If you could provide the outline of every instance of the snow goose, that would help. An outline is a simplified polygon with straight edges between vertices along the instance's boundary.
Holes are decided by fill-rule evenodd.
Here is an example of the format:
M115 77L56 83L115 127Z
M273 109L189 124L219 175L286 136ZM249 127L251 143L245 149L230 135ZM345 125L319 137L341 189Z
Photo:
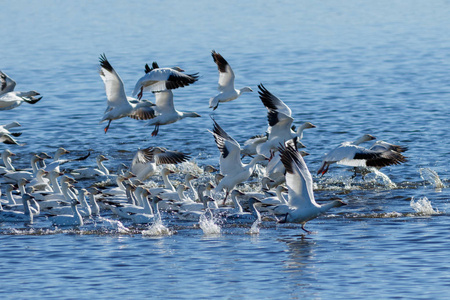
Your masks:
M83 219L77 207L78 202L76 199L72 199L70 203L73 215L61 215L49 217L50 220L54 226L81 226L84 224Z
M20 143L16 140L10 134L0 133L0 142L2 143L9 144L13 144L21 146L25 145L26 144Z
M235 140L222 129L213 118L214 126L212 133L215 139L216 145L221 153L219 161L220 163L220 173L224 175L223 180L222 178L214 191L219 192L224 189L226 192L223 202L224 205L229 194L233 190L236 185L245 181L251 176L256 163L266 159L262 154L255 157L246 165L242 163L240 156L240 144Z
M76 180L83 179L92 179L98 176L106 176L110 174L109 170L104 166L103 161L105 161L109 160L108 158L101 154L96 157L97 168L84 168L76 169L70 172L70 173Z
M37 163L40 159L40 157L36 155L33 155L31 159L31 167L32 165L33 172L25 171L24 170L20 171L7 171L4 175L3 173L3 178L4 182L9 183L17 183L23 178L29 181L30 181L35 178L35 172L37 172L37 168L36 165Z
M6 74L0 70L0 95L10 92L14 91L15 85L16 87L16 82L12 79Z
M211 53L214 61L217 65L219 73L218 89L220 92L217 96L210 98L209 103L209 107L214 110L218 107L219 103L228 102L236 99L245 92L250 92L254 91L249 87L245 87L240 89L235 89L234 84L235 76L233 71L227 61L223 58L221 54L217 53L213 50Z
M169 191L163 191L157 194L159 196L164 200L183 201L186 199L184 192L190 188L183 184L179 184L177 187L175 192Z
M280 223L284 223L288 222L293 223L298 223L302 224L301 228L305 231L309 233L304 227L304 226L308 221L317 217L332 208L342 206L347 204L339 200L336 200L323 205L317 204L314 198L313 185L312 177L303 158L293 146L289 144L286 146L282 146L279 148L281 159L286 170L286 183L288 190L288 202L290 207L284 218Z
M175 109L174 104L173 98L173 94L171 90L166 90L168 91L154 92L156 100L155 105L157 106L154 108L157 115L148 122L147 126L155 125L155 128L151 135L155 137L158 133L160 125L165 125L174 123L178 121L187 117L191 117L194 118L202 116L195 112L181 112Z
M19 106L24 102L31 104L35 104L36 103L42 99L42 97L35 98L37 97L34 97L40 95L39 93L35 91L21 92L16 92L12 91L14 92L10 92L0 95L0 110L10 110L15 108Z
M126 96L123 82L111 65L104 54L100 56L100 64L101 68L99 73L104 83L107 99L107 107L103 117L100 122L109 121L104 130L106 134L112 121L118 119L125 117L132 117L139 120L148 120L154 116L154 112L152 107L154 104L146 100L139 100Z
M3 222L24 222L28 224L32 224L33 222L33 214L31 211L30 206L30 202L33 197L29 194L24 194L22 197L24 211L23 212L19 211L6 211L2 209L1 204L0 207L0 221Z
M18 122L14 121L7 124L1 125L0 126L0 134L5 134L16 137L20 136L23 133L17 132L10 132L9 129L17 127L19 127L22 125Z
M205 214L205 212L210 208L208 203L216 201L214 199L208 196L204 195L206 189L206 185L200 184L197 188L197 192L199 196L201 202L201 206L199 203L193 203L186 206L182 205L183 208L179 211L178 217L182 220L195 221L199 221L200 217Z
M158 207L158 204L161 200L161 198L155 195L152 199L152 205L155 209L154 213L148 214L150 213L131 213L130 212L129 217L134 224L147 224L153 222L158 218L160 219L160 215ZM145 199L146 205L150 206L147 197Z
M181 73L185 71L178 67L170 68L160 68L154 61L152 69L150 69L147 64L145 70L146 74L138 80L133 91L132 95L137 96L140 100L144 91L158 92L163 91L174 89L182 87L187 86L194 83L198 80L198 74L189 74L191 75Z
M16 171L12 164L11 156L15 156L16 155L9 150L10 149L5 149L2 153L2 158L4 166L1 166L0 169L0 174L4 174L9 171Z
M157 172L157 166L163 164L175 164L183 162L188 160L189 156L181 152L168 150L164 148L160 147L151 147L147 148L138 150L134 157L132 161L131 168L131 172L135 174L137 179L144 181Z
M380 168L386 166L399 164L407 161L407 159L400 153L387 146L380 143L377 145L373 145L374 149L366 149L358 144L375 139L375 137L369 134L365 134L353 142L343 142L323 157L322 164L317 173L323 175L327 172L330 165L334 163L356 167L375 167Z
M239 202L235 196L233 200L235 204L238 208L238 211L226 215L226 220L231 220L235 222L253 222L257 220L261 221L261 216L258 210L256 209L255 204L260 202L261 201L251 196L248 200L250 212L243 211L242 207ZM232 195L234 191L234 193L239 195L237 191L235 189L232 193Z
M53 192L53 191L49 184L50 183L49 179L45 178L45 176L49 173L43 169L39 169L36 174L34 178L28 183L27 187L33 187L34 190L39 191L46 191Z
M274 153L272 158L270 158L265 170L265 176L266 176L273 180L273 182L270 182L268 185L269 188L275 187L285 182L285 169L278 152ZM302 157L309 155L309 153L305 151L301 150L299 152ZM294 140L296 139L298 138L294 138ZM289 143L290 141L286 142Z
M91 207L92 213L92 215L97 216L101 215L100 214L100 209L98 204L94 196L101 193L100 190L94 187L90 187L88 190L89 194L89 203Z
M175 192L176 190L169 178L168 175L171 174L175 173L175 172L167 168L162 168L160 172L160 174L162 178L164 183L164 187L162 187L150 188L149 190L151 194L158 194L162 192Z
M292 125L293 121L291 109L281 100L268 91L262 84L258 85L260 98L262 102L268 111L267 117L269 126L268 133L268 137L266 142L258 144L256 148L258 153L269 157L271 149L272 150L276 151L278 146L295 137L298 137L298 141L302 138L304 129L313 128L317 127L308 121L298 128L295 133L292 129Z

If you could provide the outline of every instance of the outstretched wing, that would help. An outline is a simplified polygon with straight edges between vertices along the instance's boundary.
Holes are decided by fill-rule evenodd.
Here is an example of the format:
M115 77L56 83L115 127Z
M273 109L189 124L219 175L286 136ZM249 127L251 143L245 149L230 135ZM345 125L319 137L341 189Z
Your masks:
M219 73L218 89L219 91L230 90L234 90L234 83L235 77L234 73L232 69L228 63L222 56L221 54L217 53L216 53L213 49L211 54L212 56L214 61L217 65Z
M127 101L126 93L125 92L123 83L121 79L109 62L103 53L100 57L100 66L101 68L99 73L104 83L108 102L108 107L114 107L119 106L123 103Z
M314 198L313 187L313 182L311 174L304 160L297 150L290 143L286 146L282 145L279 148L281 160L286 170L286 174L285 176L288 189L289 205L295 207L300 208L304 208L312 206L318 206Z
M233 173L237 171L237 168L242 168L242 163L240 157L240 147L239 143L235 140L222 129L217 122L213 118L214 125L212 133L215 139L216 144L218 148L221 153L220 160L220 170L221 174L225 175Z
M269 111L274 110L282 113L290 117L291 117L292 113L290 108L281 100L275 96L264 87L262 83L258 85L259 90L258 92L261 100L264 105Z

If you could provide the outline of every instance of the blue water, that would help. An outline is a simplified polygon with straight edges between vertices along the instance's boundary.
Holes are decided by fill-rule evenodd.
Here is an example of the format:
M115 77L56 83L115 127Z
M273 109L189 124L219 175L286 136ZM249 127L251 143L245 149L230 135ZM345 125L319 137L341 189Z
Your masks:
M163 214L163 223L174 234L154 237L143 236L139 227L126 234L91 230L90 226L66 231L54 230L45 219L39 219L28 229L22 225L0 224L0 295L2 299L48 298L65 299L157 298L328 299L447 298L450 291L449 186L449 158L450 71L450 1L349 1L228 1L221 3L206 1L118 1L111 3L96 1L9 1L0 9L1 69L17 81L16 90L38 90L44 98L34 106L25 104L13 110L0 112L1 125L15 120L22 124L20 142L27 143L23 147L2 145L17 154L13 161L16 167L29 167L30 153L45 151L52 154L61 146L71 151L71 158L92 151L90 160L71 164L68 169L95 163L94 157L101 152L111 159L105 164L114 171L122 163L129 164L137 149L156 145L189 153L196 165L218 164L218 150L208 129L213 128L207 101L217 93L217 68L210 55L212 48L222 54L235 70L237 87L250 86L256 91L229 103L221 104L214 114L216 121L241 144L252 135L263 133L267 126L266 111L256 93L259 82L291 107L296 126L307 120L318 126L304 133L303 141L310 155L304 159L313 174L319 168L322 156L341 142L369 133L383 140L408 146L408 163L381 169L391 182L369 175L366 181L352 178L348 168L335 166L322 178L314 177L318 202L338 197L349 204L311 222L306 227L314 233L306 236L298 225L279 225L266 220L256 235L248 235L249 227L224 224L219 235L205 235L198 226ZM152 128L132 119L115 120L106 136L103 131L105 124L98 124L107 105L103 83L98 74L98 56L105 54L124 82L129 95L145 64L156 60L162 66L180 66L188 73L200 72L200 79L194 85L174 91L176 108L182 111L197 111L203 118L187 119L161 128L158 137L151 137ZM413 209L411 199L430 205L436 213ZM429 174L437 172L443 187Z

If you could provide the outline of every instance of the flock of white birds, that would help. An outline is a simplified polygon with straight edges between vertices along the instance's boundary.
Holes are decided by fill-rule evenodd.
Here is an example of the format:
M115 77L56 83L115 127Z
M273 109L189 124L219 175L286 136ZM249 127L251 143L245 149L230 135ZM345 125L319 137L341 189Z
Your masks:
M300 223L303 230L306 223L329 210L347 204L339 200L320 205L314 200L313 179L303 158L307 153L299 149L304 147L301 141L305 129L316 127L308 121L295 130L291 109L261 83L258 87L259 98L267 109L268 126L264 134L248 139L242 146L225 131L213 118L212 134L220 153L220 171L209 165L201 171L202 177L186 172L183 182L175 186L169 177L173 171L168 166L189 161L189 155L159 147L152 147L136 151L130 167L124 166L113 175L103 163L109 159L103 155L97 156L97 167L89 167L63 172L60 166L71 161L60 158L69 152L60 147L49 164L50 157L47 153L32 154L30 170L16 170L11 159L15 154L6 148L2 153L3 165L0 169L2 187L5 187L5 196L0 199L0 222L22 222L30 225L36 217L48 218L54 226L81 226L87 218L99 218L106 211L122 220L126 220L134 224L151 224L161 219L160 210L172 212L178 219L199 222L202 218L219 219L231 222L261 222L261 211L281 223ZM151 67L145 64L145 75L137 81L133 93L137 98L127 96L120 77L103 54L100 58L100 76L104 83L107 99L107 107L100 122L109 121L104 130L106 134L112 121L126 117L148 121L148 125L156 126L151 136L157 135L160 126L173 123L187 117L201 117L196 112L181 112L175 109L172 90L193 84L199 79L197 74L185 74L181 67L160 68L155 61ZM331 164L335 163L364 169L381 167L403 163L407 160L402 154L408 148L379 141L366 149L359 144L375 139L372 135L367 134L352 142L344 142L326 154L318 173L324 175ZM212 57L219 70L219 93L210 99L208 106L214 110L222 103L237 99L244 93L253 91L249 86L237 90L234 86L235 75L229 64L219 53L212 51ZM36 91L22 92L13 91L17 83L0 70L0 110L13 109L24 103L36 104L41 98ZM243 193L238 187L252 177L256 164L263 166L264 176L259 180L260 192ZM15 139L20 133L9 132L12 128L20 126L17 121L0 126L0 138L3 143L21 145ZM76 182L89 180L95 183L88 189L76 189ZM155 97L155 103L142 99L144 92L152 92ZM164 186L155 186L154 176L161 176ZM241 159L245 156L253 157L246 165ZM88 156L74 160L85 160Z

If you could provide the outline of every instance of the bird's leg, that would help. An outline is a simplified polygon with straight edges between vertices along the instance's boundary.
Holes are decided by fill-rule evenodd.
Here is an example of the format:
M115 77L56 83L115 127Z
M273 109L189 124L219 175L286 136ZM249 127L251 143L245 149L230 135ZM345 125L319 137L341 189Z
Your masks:
M141 87L140 91L137 96L140 101L143 95L143 87Z
M110 126L112 120L109 120L108 124L104 129L105 134L106 134Z
M158 133L159 129L159 125L155 125L155 128L151 135L154 136L156 136Z
M301 227L301 229L308 233L309 234L313 233L312 232L304 228L305 224L302 224Z
M326 165L325 169L322 171L322 176L326 173L327 173L329 166L330 165Z
M357 170L355 166L354 169L354 173L351 178L353 179L357 177Z
M227 190L226 193L225 197L222 204L224 206L226 202L227 198L229 194L229 190Z

